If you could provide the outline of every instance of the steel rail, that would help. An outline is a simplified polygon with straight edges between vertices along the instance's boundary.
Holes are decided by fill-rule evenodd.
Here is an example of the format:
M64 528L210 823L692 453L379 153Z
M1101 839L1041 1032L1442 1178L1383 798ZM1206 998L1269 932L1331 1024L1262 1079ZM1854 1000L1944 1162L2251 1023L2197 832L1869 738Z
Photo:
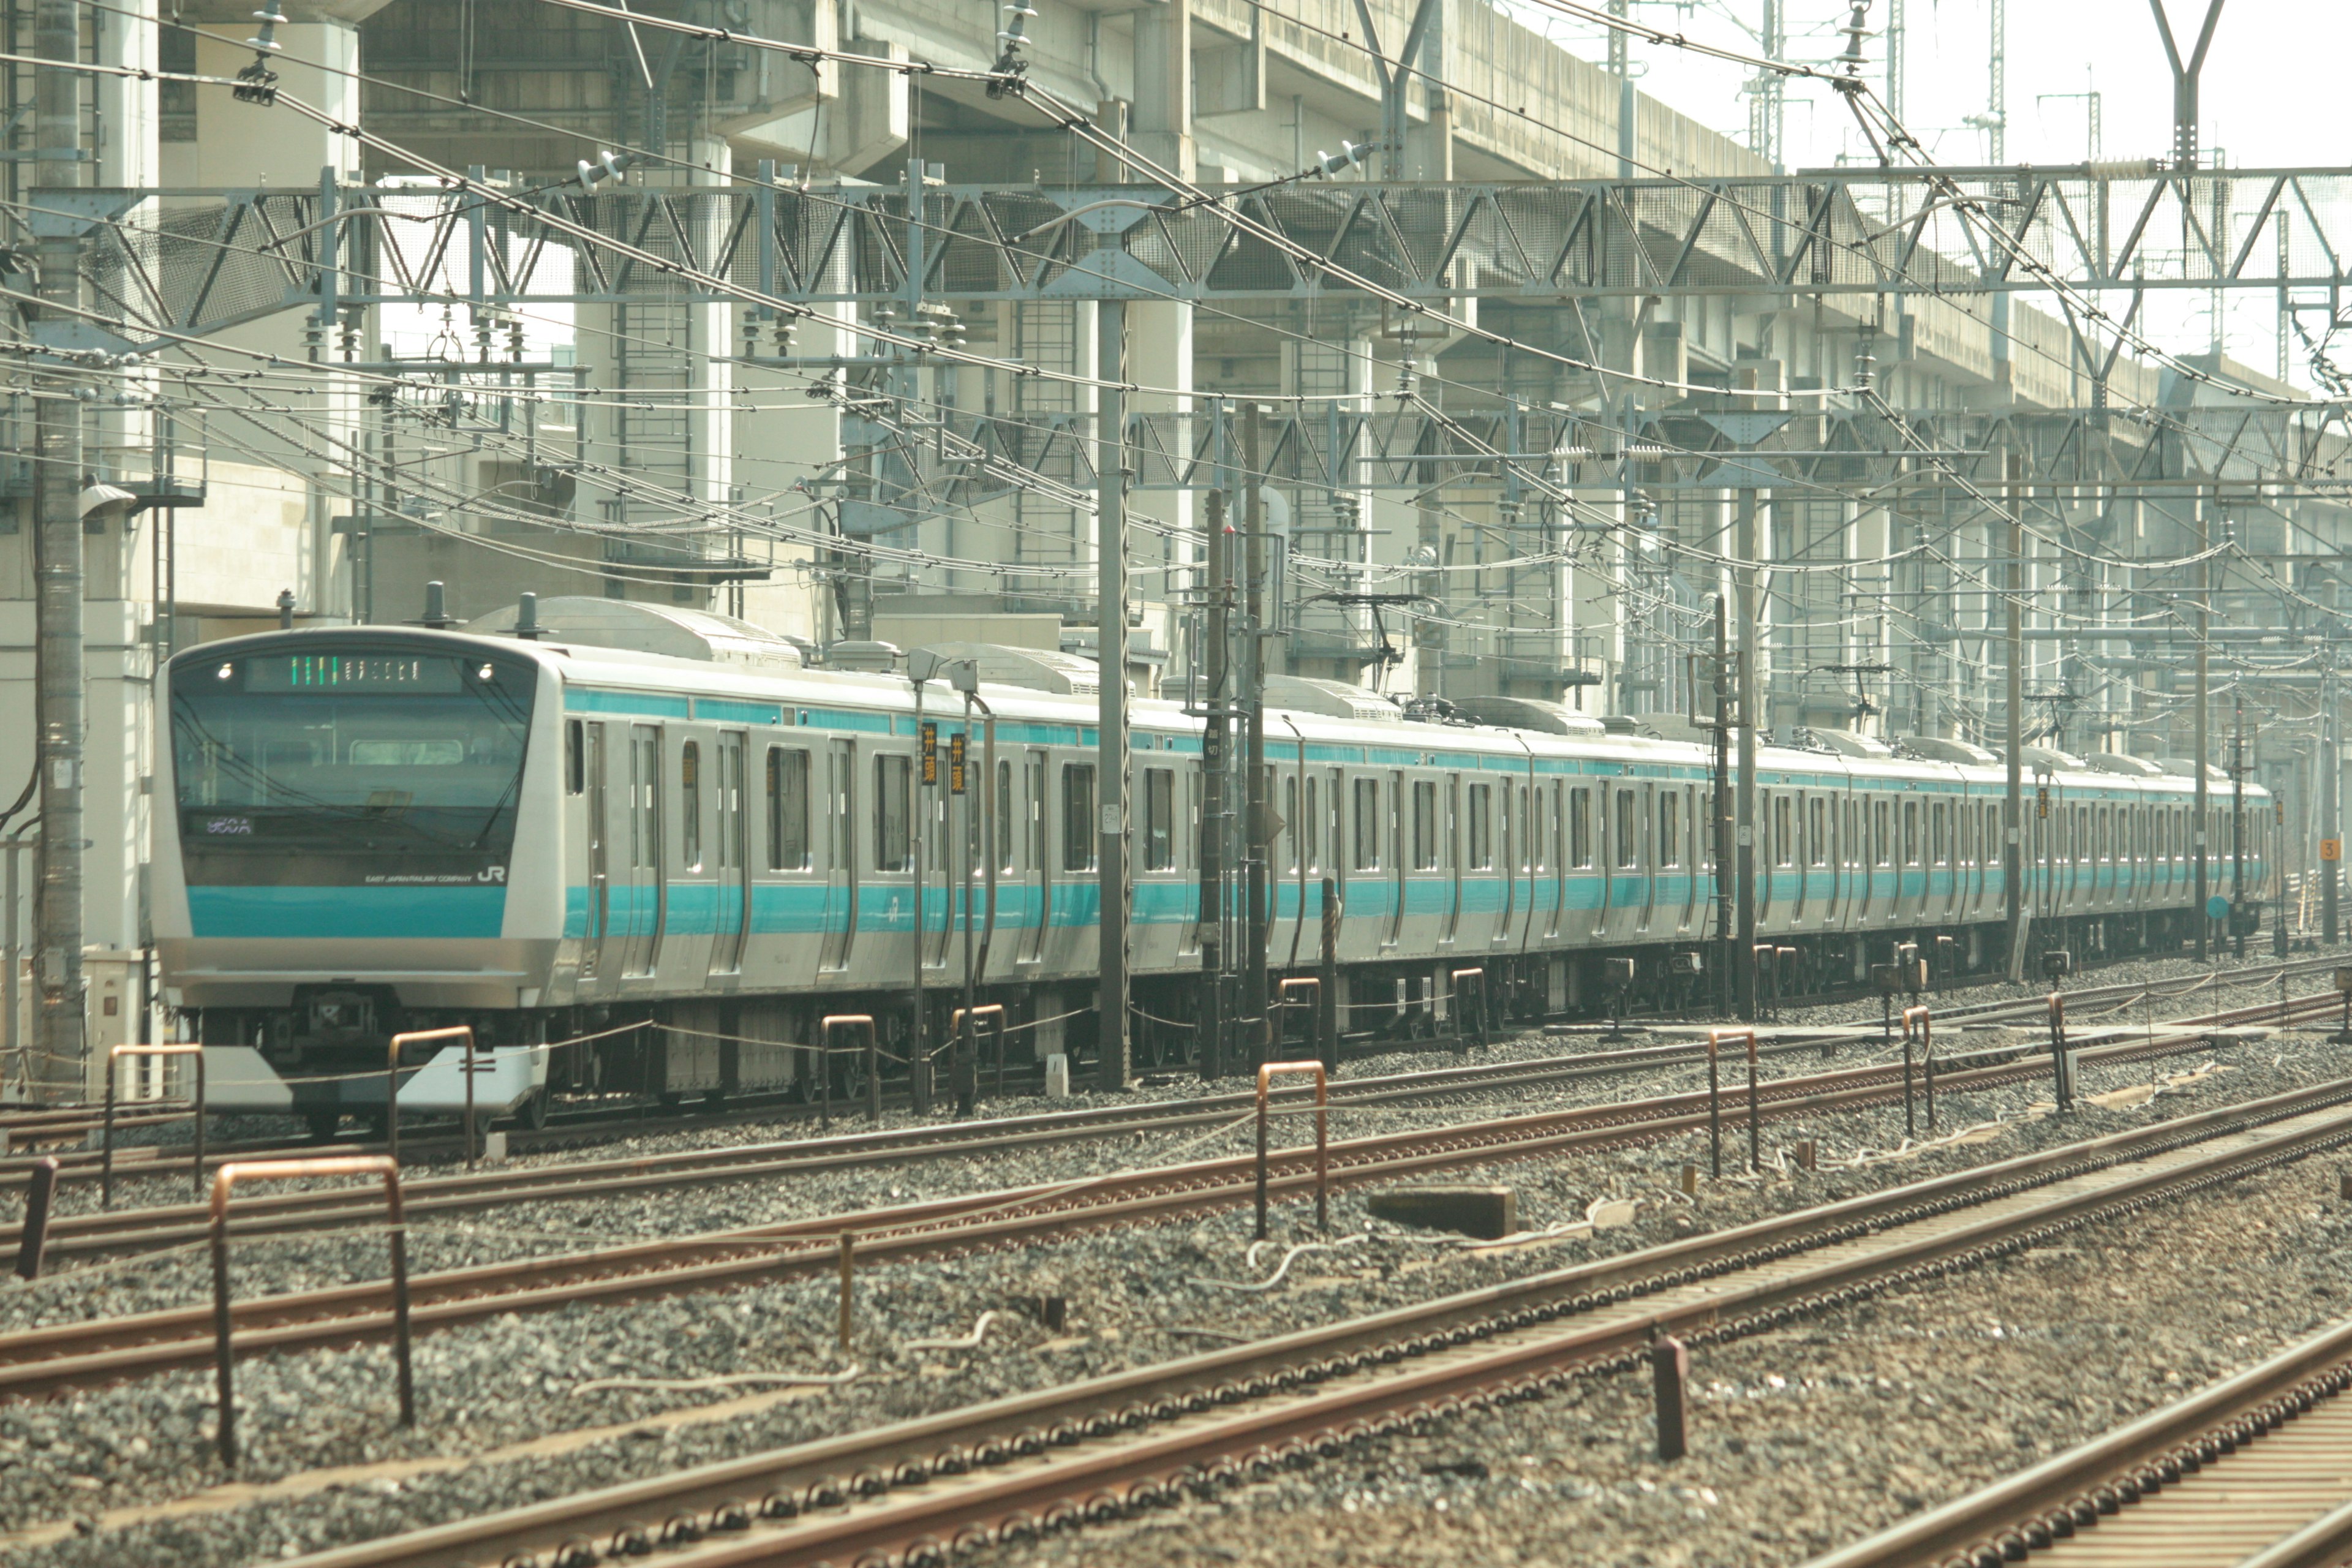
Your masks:
M410 1283L415 1331L587 1301L615 1301L741 1285L830 1268L841 1233L856 1232L861 1262L877 1263L1054 1242L1083 1230L1160 1223L1246 1205L1255 1194L1255 1156L1245 1154L1118 1173L1076 1189L1067 1183L970 1194L702 1236L486 1265L415 1277ZM1689 1093L1657 1100L1580 1108L1345 1141L1329 1148L1330 1182L1340 1186L1596 1147L1624 1147L1696 1131L1707 1124L1707 1096ZM184 1308L68 1323L0 1335L0 1396L58 1392L195 1363L211 1354L204 1310ZM346 1343L381 1337L392 1323L384 1280L239 1301L235 1310L240 1353ZM1762 1102L1774 1118L1885 1102L1900 1093L1886 1068L1775 1082ZM1273 1159L1269 1189L1286 1196L1312 1191L1317 1180L1312 1152L1291 1149ZM2040 1076L2035 1064L1954 1072L1948 1093ZM2179 1047L2135 1044L2106 1048L2127 1056Z
M1574 1375L1630 1370L1661 1332L1711 1344L2017 1252L2036 1241L2352 1141L2352 1079L2059 1149L1335 1324L299 1558L297 1568L457 1568L457 1564L592 1562L633 1555L659 1531L679 1568L834 1562L921 1568L971 1548L1016 1543L1057 1525L1125 1514L1340 1451L1359 1438L1423 1427L1465 1408L1559 1390ZM2219 1150L2199 1146L2246 1130L2252 1118L2269 1128Z
M2276 1568L2330 1568L2352 1551L2352 1479L2343 1465L2352 1403L2337 1399L2352 1384L2352 1322L2336 1324L2274 1356L2028 1468L1811 1562L1805 1568L1960 1568L2030 1559L2060 1567L2077 1555L2068 1542L2095 1549L2102 1563L2144 1562L2150 1568L2187 1568L2199 1562Z
M1692 1033L1695 1043L1665 1041L1612 1051L1386 1075L1334 1082L1335 1097L1342 1086L1396 1082L1400 1096L1439 1092L1442 1079L1458 1078L1464 1093L1531 1081L1561 1081L1702 1060L1705 1023L1654 1018L1637 1027ZM545 1129L509 1129L509 1149L555 1148L656 1130L704 1130L737 1121L814 1117L816 1107L786 1095L751 1096L725 1113L685 1118L667 1108L650 1114L645 1106L589 1107L556 1115ZM299 1157L377 1152L383 1141L343 1140L327 1143L257 1140L218 1146L217 1158ZM1765 1055L1791 1055L1828 1044L1865 1043L1875 1037L1874 1025L1856 1023L1803 1027L1780 1033L1759 1047ZM15 1134L26 1141L74 1141L100 1129L99 1109L67 1105L28 1114L32 1125ZM2043 1004L2042 995L1943 1005L1937 1004L1937 1020L1977 1022L2032 1016ZM2273 984L2283 975L2331 970L2335 961L2318 958L2214 972L2225 988ZM2077 1007L2160 991L2172 982L2126 982L2066 993ZM117 1126L160 1125L185 1118L184 1100L142 1101L142 1112L119 1118ZM916 1143L930 1139L952 1140L968 1123L942 1123L873 1134ZM409 1155L458 1153L463 1144L456 1136L404 1137L404 1148ZM118 1147L117 1162L140 1162L124 1175L163 1174L154 1145ZM63 1149L60 1175L66 1182L97 1178L98 1156ZM0 1152L0 1191L28 1183L32 1157ZM1244 1091L1170 1103L1244 1106L1250 1097ZM1136 1107L1047 1114L1109 1120L1135 1114ZM1382 1043L1381 1054L1440 1042L1396 1040ZM0 1131L8 1128L9 1112L0 1111Z
M906 1128L515 1170L410 1179L404 1184L414 1215L463 1213L515 1202L586 1199L702 1184L769 1178L846 1165L901 1163L912 1158L1003 1152L1075 1140L1199 1127L1250 1108L1254 1098L1246 1091L1142 1104ZM1697 1062L1704 1058L1704 1043L1671 1042L1619 1051L1581 1054L1477 1067L1453 1067L1338 1081L1330 1085L1333 1102L1365 1107L1547 1086ZM198 1237L206 1222L201 1205L175 1205L59 1216L49 1221L49 1255L84 1258L175 1247ZM240 1211L236 1234L258 1235L366 1223L376 1211L362 1188L269 1194ZM1763 1045L1764 1055L1792 1055L1846 1036L1806 1033ZM2273 1018L2276 1005L2179 1021L2174 1027ZM2025 1016L2043 1005L2039 997L1982 1005L1972 1012ZM2302 1013L2329 1000L2326 996L2293 1000L2289 1009ZM1777 1080L1782 1084L1832 1082L1836 1074ZM2024 1047L1988 1046L1979 1056L2020 1052ZM1845 1076L1864 1082L1877 1069L1858 1067ZM0 1248L5 1248L15 1229L0 1226ZM2103 1060L2094 1037L2089 1059Z

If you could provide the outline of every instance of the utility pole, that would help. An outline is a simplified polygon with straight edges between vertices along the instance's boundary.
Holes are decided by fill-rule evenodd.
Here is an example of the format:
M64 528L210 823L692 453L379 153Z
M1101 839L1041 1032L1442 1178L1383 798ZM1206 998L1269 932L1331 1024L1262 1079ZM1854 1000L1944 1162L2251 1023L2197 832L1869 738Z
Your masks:
M1207 596L1205 649L1195 650L1205 665L1203 756L1199 831L1201 985L1198 1005L1198 1066L1201 1078L1212 1080L1223 1073L1225 1036L1223 929L1229 902L1225 895L1224 849L1226 838L1229 673L1231 575L1224 491L1213 489L1206 497Z
M1098 1086L1108 1092L1127 1089L1132 1068L1128 1011L1126 823L1129 763L1126 680L1127 613L1125 541L1127 466L1124 452L1125 302L1112 298L1097 302L1099 381L1097 433L1098 557L1098 650L1099 952Z
M1733 820L1731 793L1730 734L1733 691L1732 658L1728 644L1728 621L1727 598L1718 593L1714 606L1715 661L1714 675L1715 717L1713 741L1712 840L1716 883L1716 930L1718 944L1717 987L1720 1012L1732 1012L1731 985L1737 964L1733 949L1733 901L1726 894L1727 874L1733 862Z
M2207 764L2209 747L2209 633L2210 563L2201 559L2207 547L2208 521L2202 497L2191 502L2195 513L2196 553L2200 556L2196 601L2193 612L2195 643L2193 761L2195 769L2192 841L2195 858L2193 920L2197 935L2196 956L2201 963L2210 958L2210 937L2207 901L2210 895L2208 864L2210 797Z
M2013 450L2005 453L2005 500L2009 520L2005 584L2007 650L2005 702L2004 902L2007 939L2006 962L2011 983L2022 982L2024 971L2024 911L2022 837L2021 609L2022 504L2023 453Z
M2244 814L2244 784L2246 770L2244 755L2243 706L2242 694L2233 694L2233 724L2231 773L2233 787L2231 835L2232 870L2231 875L2230 931L2237 958L2244 957L2245 946L2241 904L2244 890L2245 831Z
M1244 1004L1251 1025L1251 1061L1254 1068L1269 1058L1271 1014L1268 991L1270 814L1265 758L1265 672L1264 580L1265 573L1265 521L1261 471L1261 407L1254 403L1246 407L1244 426L1244 534L1245 579L1244 592L1245 695L1246 902L1244 965Z
M26 1077L50 1098L73 1098L83 1092L87 1043L83 1013L84 781L86 720L84 605L85 547L79 505L83 468L83 406L71 386L54 381L36 405L37 739L40 819L40 863L36 925L37 1007L34 1063ZM81 186L80 8L73 0L39 0L35 16L37 153L40 184L53 191ZM46 321L69 331L79 321L81 219L68 202L66 212L35 217L37 286Z
M1741 654L1738 672L1739 717L1737 787L1736 854L1737 940L1733 953L1738 979L1738 1013L1741 1020L1753 1022L1758 1015L1758 978L1754 954L1756 936L1755 844L1759 657L1757 595L1758 493L1752 487L1738 491L1733 570Z
M2340 858L2341 832L2340 819L2341 744L2338 707L2339 697L2332 661L2323 672L2321 686L2323 708L2321 722L2320 837L2337 844ZM2339 940L2339 882L2341 860L2323 859L2320 868L2324 940L2332 948Z

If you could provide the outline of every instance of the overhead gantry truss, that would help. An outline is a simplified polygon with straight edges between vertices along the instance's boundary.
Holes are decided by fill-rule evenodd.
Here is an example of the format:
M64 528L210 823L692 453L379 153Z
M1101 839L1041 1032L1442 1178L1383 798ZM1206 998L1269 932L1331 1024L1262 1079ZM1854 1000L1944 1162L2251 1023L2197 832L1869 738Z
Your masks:
M91 286L133 342L204 331L292 308L453 302L485 309L663 298L718 301L754 295L802 304L1120 299L1191 300L1244 307L1286 300L1365 298L1357 279L1423 303L1472 299L1547 304L1565 298L1777 294L1906 296L2122 289L2341 289L2352 278L2352 173L2342 169L2164 171L2103 166L1948 172L1818 171L1783 177L1454 184L1308 183L1228 194L1211 205L1143 184L1067 188L932 184L911 229L904 186L735 184L582 193L569 186L503 194L544 216L519 213L468 188L410 184L261 191L32 192L31 211L89 215ZM614 245L587 243L550 219L581 226Z

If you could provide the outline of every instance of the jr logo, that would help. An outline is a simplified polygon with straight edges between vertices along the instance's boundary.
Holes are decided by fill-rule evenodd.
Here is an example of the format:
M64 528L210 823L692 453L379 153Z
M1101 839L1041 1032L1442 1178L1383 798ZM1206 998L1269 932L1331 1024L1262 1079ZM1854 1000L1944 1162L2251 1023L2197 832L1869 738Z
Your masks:
M485 868L477 874L477 881L505 885L507 868L494 865Z

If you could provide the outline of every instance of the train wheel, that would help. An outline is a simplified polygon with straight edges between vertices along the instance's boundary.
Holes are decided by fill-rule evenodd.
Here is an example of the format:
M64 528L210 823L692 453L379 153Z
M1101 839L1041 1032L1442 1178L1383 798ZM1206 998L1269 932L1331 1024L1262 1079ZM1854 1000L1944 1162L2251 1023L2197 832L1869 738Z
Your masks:
M548 1121L551 1095L543 1088L529 1095L517 1109L516 1114L520 1126L534 1131L544 1130Z

